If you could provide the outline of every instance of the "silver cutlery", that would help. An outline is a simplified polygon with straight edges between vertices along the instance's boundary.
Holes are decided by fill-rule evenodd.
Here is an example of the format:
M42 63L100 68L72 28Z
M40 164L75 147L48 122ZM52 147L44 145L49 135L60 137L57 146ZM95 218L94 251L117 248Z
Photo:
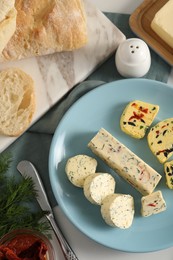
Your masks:
M56 224L54 216L44 188L43 184L39 175L34 165L29 161L24 160L24 161L19 162L17 166L17 170L20 172L23 177L31 177L35 186L35 188L37 191L37 198L36 198L42 210L46 212L45 216L48 220L56 236L63 254L66 260L78 260L77 256L75 254L65 238L57 224Z

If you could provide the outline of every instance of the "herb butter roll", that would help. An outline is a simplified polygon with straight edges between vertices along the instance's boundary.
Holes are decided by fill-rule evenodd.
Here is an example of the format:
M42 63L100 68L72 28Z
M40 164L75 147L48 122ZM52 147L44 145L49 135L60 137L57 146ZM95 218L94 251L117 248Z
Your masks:
M91 174L95 173L97 165L97 161L93 158L86 155L84 155L80 154L82 155L77 155L73 157L69 158L66 164L65 171L70 182L75 186L83 188L85 178Z
M125 229L129 228L132 224L134 217L134 200L132 196L131 195L123 194L114 194L107 196L103 201L101 207L101 214L106 223L111 226L116 227L123 229Z
M114 179L110 174L106 173L96 173L91 175L90 175L85 179L83 188L85 197L92 203L97 205L101 205L103 199L107 196L114 193L115 189L115 184L116 184Z

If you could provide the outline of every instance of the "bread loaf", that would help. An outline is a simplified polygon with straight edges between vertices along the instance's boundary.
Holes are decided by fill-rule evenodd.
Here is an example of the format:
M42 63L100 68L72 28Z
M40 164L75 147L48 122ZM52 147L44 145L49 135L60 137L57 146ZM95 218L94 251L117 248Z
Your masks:
M10 10L14 8L15 0L0 0L0 22L5 19Z
M2 53L3 49L4 49L11 38L15 32L16 28L16 13L17 15L15 8L12 8L8 13L5 18L0 23L0 53Z
M15 0L0 0L0 54L6 46L9 41L13 35L16 29L16 21L17 13L15 7L14 9Z
M4 50L0 57L0 61L14 60L28 57L48 54L56 52L69 51L79 48L85 45L87 41L87 30L85 14L82 0L16 0L15 5L17 12L17 18L16 31Z
M17 136L24 132L29 125L32 119L35 109L35 100L34 87L34 83L31 77L27 74L21 70L17 68L10 68L0 72L0 133L10 136Z

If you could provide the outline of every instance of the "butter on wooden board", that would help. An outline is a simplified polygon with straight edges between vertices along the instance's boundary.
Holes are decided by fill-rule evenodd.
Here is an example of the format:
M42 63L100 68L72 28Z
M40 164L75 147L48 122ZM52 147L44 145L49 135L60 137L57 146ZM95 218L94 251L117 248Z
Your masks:
M173 0L169 0L155 15L154 18L151 23L151 27L156 34L165 42L171 47L173 48Z

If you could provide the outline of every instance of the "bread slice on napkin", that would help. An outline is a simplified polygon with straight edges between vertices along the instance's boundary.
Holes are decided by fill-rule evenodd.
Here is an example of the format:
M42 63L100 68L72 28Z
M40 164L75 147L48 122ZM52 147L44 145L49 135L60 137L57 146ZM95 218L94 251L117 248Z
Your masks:
M24 132L29 125L32 119L35 109L35 102L34 83L31 77L27 74L21 70L17 68L11 68L0 71L0 133L10 136L17 136Z
M37 56L49 54L56 52L69 51L80 48L86 44L87 40L87 28L84 8L82 0L15 0L15 7L17 11L17 17L16 32L7 45L0 57L0 61L15 60L33 56Z

